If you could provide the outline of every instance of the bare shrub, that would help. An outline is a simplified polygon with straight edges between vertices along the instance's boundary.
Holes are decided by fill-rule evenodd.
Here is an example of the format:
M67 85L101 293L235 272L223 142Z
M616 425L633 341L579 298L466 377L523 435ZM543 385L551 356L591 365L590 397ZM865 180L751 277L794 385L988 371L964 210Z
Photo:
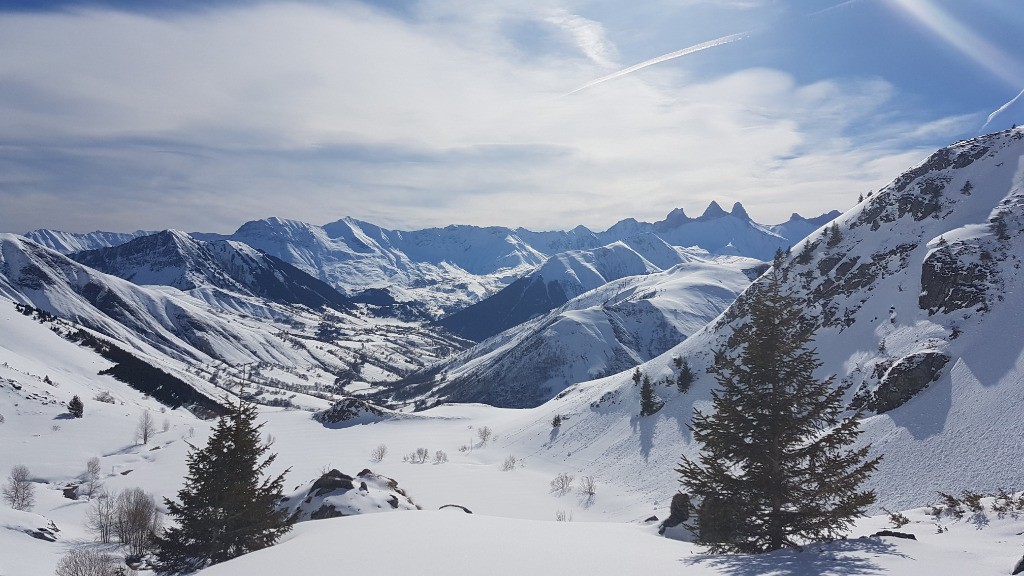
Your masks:
M102 391L94 396L93 399L100 402L111 404L115 404L116 402L113 396L107 391Z
M574 519L571 512L567 512L563 510L557 510L555 516L556 521L561 522L570 522Z
M489 426L483 426L477 430L477 434L481 441L481 444L486 444L487 441L492 437L493 433Z
M116 524L117 514L116 497L105 491L99 491L91 502L90 507L86 513L86 527L101 543L110 543L114 535Z
M510 471L516 469L517 460L514 455L509 455L504 461L501 468L502 471Z
M556 476L550 483L550 492L564 494L571 490L572 484L575 478L574 476L563 472Z
M0 424L3 424L5 421L4 415L0 414Z
M905 525L910 523L910 519L900 512L894 512L884 508L881 509L888 515L889 521L892 525L894 529L899 529Z
M82 487L83 493L87 496L91 498L102 486L100 461L98 457L92 457L87 462L86 470L84 474L84 480Z
M56 567L55 576L116 576L124 573L118 570L118 562L114 556L88 550L74 549L63 556Z
M156 431L155 424L152 416L148 410L146 410L140 415L136 429L135 436L137 442L141 442L144 446L152 438Z
M165 418L162 423L161 429L164 433L165 432L169 431L171 425L169 420Z
M116 513L116 531L119 539L128 549L130 555L140 555L146 552L151 541L151 537L159 528L160 514L153 496L136 487L124 490L117 496Z
M413 463L424 463L429 456L429 450L426 448L417 448L415 451L403 456L403 461Z
M594 497L596 494L596 488L597 484L593 476L583 476L578 483L578 490L580 493L589 497Z
M380 444L370 452L370 460L373 462L378 463L382 461L386 455L388 450L386 445Z
M435 451L435 454L433 464L442 464L448 462L448 456L446 452L442 450Z
M31 510L35 503L34 486L30 479L30 473L28 468L23 465L16 465L11 470L8 479L8 481L0 491L5 501L13 508L18 510L27 511Z
M969 490L963 490L961 496L961 500L968 508L972 513L979 513L984 511L984 506L981 501L983 497L983 494Z

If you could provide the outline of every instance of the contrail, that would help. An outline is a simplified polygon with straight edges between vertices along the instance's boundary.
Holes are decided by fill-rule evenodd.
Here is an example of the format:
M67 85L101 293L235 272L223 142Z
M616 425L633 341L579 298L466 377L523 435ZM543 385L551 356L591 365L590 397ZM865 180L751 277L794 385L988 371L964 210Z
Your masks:
M1020 91L1014 98L1007 102L998 109L990 114L984 124L979 131L982 131L997 117L1018 101L1020 99L1024 96L1024 90Z
M749 31L726 36L695 45L648 60L618 71L612 73L587 83L571 91L566 95L571 95L604 82L618 78L644 68L669 60L711 48L734 42L743 39L749 35Z

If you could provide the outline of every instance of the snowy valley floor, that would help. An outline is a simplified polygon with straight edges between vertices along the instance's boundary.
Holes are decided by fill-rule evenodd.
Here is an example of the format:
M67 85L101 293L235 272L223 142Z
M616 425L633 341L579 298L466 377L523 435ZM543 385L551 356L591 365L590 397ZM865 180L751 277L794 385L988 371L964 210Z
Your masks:
M706 575L927 574L1007 574L1024 552L1024 518L988 516L938 519L949 531L938 534L935 519L923 508L906 513L912 521L900 531L916 534L917 542L893 538L858 538L889 527L886 516L862 519L849 540L760 556L713 556L691 543L658 536L656 523L642 521L652 515L667 517L668 499L652 500L648 488L617 483L613 474L601 476L593 499L573 491L552 494L549 481L562 471L580 477L564 454L554 457L543 450L522 454L524 412L468 405L447 406L403 419L331 429L312 421L306 411L264 410L265 432L274 436L278 470L290 466L285 491L317 477L323 469L336 468L353 476L365 467L394 478L423 511L379 513L301 523L276 546L202 571L211 575L277 574L283 572L470 575L489 574L689 574ZM89 455L100 455L108 490L139 486L159 496L173 496L185 472L186 441L203 445L210 426L179 410L157 415L170 423L149 446L134 446L130 434L142 406L159 409L148 399L124 390L124 406L87 402L87 416L79 420L60 419L61 407L24 401L13 407L9 395L0 405L8 420L0 430L3 472L14 463L27 463L37 481L37 504L31 514L0 507L0 576L49 576L61 555L73 547L110 548L95 544L83 526L88 502L65 500L58 487L80 474ZM32 537L25 532L45 527L51 519L60 530L54 543ZM427 447L432 458L422 464L404 463L402 455ZM370 450L383 443L389 452L381 463L370 462ZM477 432L483 425L493 429L494 437L482 444ZM444 504L459 504L475 512L471 515L455 509L437 510ZM448 463L431 463L437 449L447 452ZM515 470L501 470L509 455L517 456ZM572 519L568 522L554 521L559 512ZM660 492L670 494L676 487L666 486ZM614 472L617 464L609 461L607 470ZM365 512L388 512L387 506Z

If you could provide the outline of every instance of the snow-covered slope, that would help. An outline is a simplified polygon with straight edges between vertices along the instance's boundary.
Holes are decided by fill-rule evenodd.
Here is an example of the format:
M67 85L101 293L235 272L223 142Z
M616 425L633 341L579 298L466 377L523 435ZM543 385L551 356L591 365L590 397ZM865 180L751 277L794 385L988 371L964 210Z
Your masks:
M75 233L44 229L39 229L24 234L25 237L41 245L63 254L106 247L117 246L138 237L152 234L153 232L140 230L130 233L124 233L97 231L86 233Z
M477 341L481 341L545 313L586 292L622 278L663 272L675 266L708 262L709 252L697 247L684 248L671 244L654 232L642 231L633 236L594 249L569 251L553 255L540 266L491 297L441 319L437 323L459 336ZM714 220L726 229L737 220L728 214ZM694 221L690 226L703 225L707 220ZM768 245L776 246L776 237Z
M185 233L170 230L139 237L117 246L73 253L69 255L74 260L102 272L116 276L140 285L165 285L196 294L214 293L206 299L216 298L216 291L259 297L288 304L304 305L316 309L328 306L341 310L350 307L350 303L332 287L280 259L260 252L242 243L224 240L207 242L194 239Z
M739 257L716 257L694 250L674 249L687 260L662 272L630 276L599 285L548 313L514 327L399 383L392 399L421 402L480 402L497 406L520 408L539 405L570 385L627 370L668 350L718 316L765 266L759 260Z

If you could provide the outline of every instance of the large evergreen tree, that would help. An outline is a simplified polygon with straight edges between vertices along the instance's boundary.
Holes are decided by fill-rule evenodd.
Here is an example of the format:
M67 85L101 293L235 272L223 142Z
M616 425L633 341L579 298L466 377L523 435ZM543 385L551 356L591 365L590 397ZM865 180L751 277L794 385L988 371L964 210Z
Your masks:
M721 388L712 391L714 413L695 412L691 426L694 439L704 444L696 462L684 456L678 470L683 485L701 504L697 514L697 540L715 551L756 553L840 537L875 499L873 492L862 489L861 484L876 467L880 458L867 459L868 448L850 449L860 432L857 415L844 416L844 387L833 387L833 379L817 380L812 373L821 365L814 350L808 347L814 331L802 314L799 301L783 291L779 257L762 286L745 295L750 321L736 329L730 343L731 351L718 351L712 370Z
M205 448L199 449L193 446L187 458L189 472L185 479L185 486L177 493L180 503L165 498L168 514L176 523L156 539L158 559L162 573L190 572L271 545L292 527L285 512L276 508L282 494L284 473L272 478L262 478L277 454L267 454L271 444L262 442L260 432L262 424L256 426L257 407L240 399L237 404L230 405L228 414L220 418Z

